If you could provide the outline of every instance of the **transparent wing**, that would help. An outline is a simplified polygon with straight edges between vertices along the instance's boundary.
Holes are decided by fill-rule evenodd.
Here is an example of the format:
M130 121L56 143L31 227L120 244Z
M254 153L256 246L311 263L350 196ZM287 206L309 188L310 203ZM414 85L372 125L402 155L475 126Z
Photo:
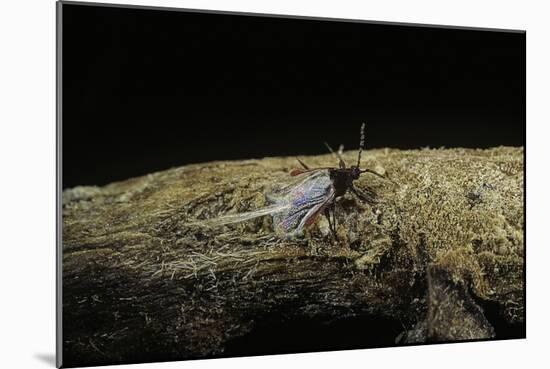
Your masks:
M268 215L273 217L275 232L282 234L292 234L300 232L303 228L312 224L324 207L334 199L334 189L327 169L323 169L311 171L287 184L275 186L271 192L265 195L271 204L262 208L248 212L223 216L194 223L189 223L190 225L211 226L221 226L245 221Z
M221 226L229 224L238 223L257 218L263 216L269 215L283 211L290 207L290 204L278 203L248 212L241 213L228 215L212 219L204 220L197 223L188 223L192 225L213 226Z
M283 181L280 182L273 185L270 192L266 194L268 200L273 203L284 201L286 201L296 195L296 191L301 188L308 188L311 184L316 182L321 178L325 177L329 180L329 174L328 169L320 168L319 169L307 170L302 171L298 174L292 174Z
M328 170L319 170L312 173L294 186L286 188L275 194L276 204L286 206L280 211L272 214L273 218L275 231L281 234L293 234L298 233L313 223L317 217L328 204L334 200L335 192Z

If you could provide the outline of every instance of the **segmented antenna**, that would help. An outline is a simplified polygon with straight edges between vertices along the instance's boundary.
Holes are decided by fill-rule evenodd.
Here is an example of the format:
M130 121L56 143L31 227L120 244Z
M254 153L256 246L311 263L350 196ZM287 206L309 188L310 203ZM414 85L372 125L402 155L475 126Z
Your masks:
M328 149L331 154L335 155L335 153L331 146L326 142L324 142L325 147Z
M343 155L344 147L344 146L342 143L339 147L338 151L338 155L341 156Z
M362 123L361 127L360 136L360 141L358 157L357 164L358 169L360 166L361 155L364 147L365 141L365 136L364 131L365 127L365 123Z
M327 148L331 153L334 156L339 160L339 167L341 168L345 168L345 162L343 159L342 155L344 146L342 145L341 144L337 152L334 151L330 145L326 142L324 142L324 143Z

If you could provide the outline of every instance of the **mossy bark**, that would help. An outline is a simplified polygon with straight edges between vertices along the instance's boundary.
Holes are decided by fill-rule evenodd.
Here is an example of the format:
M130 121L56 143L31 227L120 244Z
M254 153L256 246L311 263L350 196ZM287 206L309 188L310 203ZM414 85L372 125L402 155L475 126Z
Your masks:
M194 358L223 355L228 342L251 331L263 317L331 319L367 315L401 320L406 328L397 341L406 343L491 338L496 334L483 311L485 302L498 306L500 317L510 324L524 323L524 202L523 149L502 147L487 150L449 149L403 151L386 149L366 151L363 165L391 178L395 183L367 174L355 182L358 188L375 190L380 202L372 208L347 195L337 201L338 239L332 239L326 219L320 218L304 238L284 239L274 235L269 217L218 227L200 227L195 220L253 210L266 204L265 195L274 184L285 180L296 162L292 157L189 165L99 187L77 187L63 192L63 315L65 364L74 365ZM302 157L310 167L335 165L333 156ZM357 152L346 152L343 156L352 163Z

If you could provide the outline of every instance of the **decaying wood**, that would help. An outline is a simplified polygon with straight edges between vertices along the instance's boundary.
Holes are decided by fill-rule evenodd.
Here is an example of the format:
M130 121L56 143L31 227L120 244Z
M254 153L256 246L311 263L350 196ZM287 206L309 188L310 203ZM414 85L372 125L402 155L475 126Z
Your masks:
M450 149L404 151L394 150L374 150L364 153L364 165L392 179L396 184L368 174L356 181L356 187L376 190L380 202L372 208L347 195L337 204L338 240L332 239L326 219L321 218L303 238L281 239L273 234L270 217L215 228L197 226L196 220L247 211L267 205L265 194L276 183L284 180L297 163L293 157L190 165L100 187L77 187L63 192L63 291L64 359L66 364L92 364L208 357L223 354L228 342L253 330L263 317L331 319L367 315L398 319L406 327L396 341L404 343L490 338L496 333L484 314L483 303L497 304L502 319L511 324L523 323L524 217L523 148L498 148L486 150ZM337 164L330 155L301 158L311 167ZM346 152L343 156L352 163L357 152Z

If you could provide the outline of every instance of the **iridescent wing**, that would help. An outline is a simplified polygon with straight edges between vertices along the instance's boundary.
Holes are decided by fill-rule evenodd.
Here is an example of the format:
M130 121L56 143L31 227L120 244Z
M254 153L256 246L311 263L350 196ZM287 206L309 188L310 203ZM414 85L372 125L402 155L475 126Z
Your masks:
M290 207L290 204L281 203L277 203L272 205L260 208L261 209L253 210L248 212L226 215L211 219L202 220L197 222L188 222L187 225L194 225L214 227L237 223L238 223L254 219L260 217L280 212Z
M329 173L328 169L320 169L310 172L302 181L291 187L286 188L270 197L275 200L275 204L280 206L287 205L280 211L272 214L275 231L280 234L292 235L299 233L313 223L324 208L334 200L335 192Z
M221 226L241 222L268 215L272 216L276 233L287 235L297 234L312 224L324 208L334 199L335 191L327 169L310 170L296 180L283 186L274 188L266 197L271 204L262 208L248 212L228 215L188 224L206 226Z

